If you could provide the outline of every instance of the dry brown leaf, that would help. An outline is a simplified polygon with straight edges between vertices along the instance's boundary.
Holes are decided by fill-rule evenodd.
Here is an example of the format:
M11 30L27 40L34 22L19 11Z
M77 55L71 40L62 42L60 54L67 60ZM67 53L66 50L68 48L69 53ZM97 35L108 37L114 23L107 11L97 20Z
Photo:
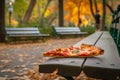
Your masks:
M24 61L22 57L20 57L19 60L21 62L23 62Z
M31 63L31 65L35 65L33 66L38 65L41 63L37 62L34 62L36 63Z
M0 68L5 68L10 61L11 63L11 60L0 60L0 62L4 63L1 65L0 64Z
M20 66L22 67L20 68L25 68L27 66L24 64Z
M56 75L58 71L57 68L53 73L45 74L41 74L41 80L53 80L57 78L59 76L57 75Z
M29 73L25 71L24 72L18 73L17 72L17 76L21 76L26 75Z
M8 66L6 65L9 63L5 63L1 65L0 64L0 68L4 68Z
M15 70L9 69L3 69L5 70L1 70L1 72L15 72Z
M0 60L0 62L6 63L11 62L11 60Z
M21 66L18 65L14 66L14 68L21 68L19 67Z
M23 68L24 72L25 71L29 70L29 68Z

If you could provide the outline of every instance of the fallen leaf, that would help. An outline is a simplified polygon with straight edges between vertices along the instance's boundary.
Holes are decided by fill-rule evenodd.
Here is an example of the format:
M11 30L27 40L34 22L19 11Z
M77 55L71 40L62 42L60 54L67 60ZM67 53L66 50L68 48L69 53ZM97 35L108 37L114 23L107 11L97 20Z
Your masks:
M15 72L15 70L9 69L3 69L5 70L1 70L1 72Z

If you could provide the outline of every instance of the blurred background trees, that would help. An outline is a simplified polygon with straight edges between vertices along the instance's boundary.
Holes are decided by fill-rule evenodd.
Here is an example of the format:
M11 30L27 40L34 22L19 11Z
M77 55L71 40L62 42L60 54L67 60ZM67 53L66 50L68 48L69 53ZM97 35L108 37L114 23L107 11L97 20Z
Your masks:
M104 22L108 24L111 22L107 20L110 20L112 13L119 3L120 0L15 0L15 3L13 4L12 21L12 26L16 27L21 25L22 26L28 25L29 26L37 25L38 26L46 26L54 24L60 26L76 26L80 27L81 26L92 25L94 22L94 15L96 12L96 10L99 10L102 17L101 18L103 24ZM9 25L8 16L9 18L8 11L8 5L6 5L6 25L9 26ZM105 18L105 16L107 21L105 22L103 18ZM81 22L80 24L80 20L81 18ZM92 16L91 14L92 12ZM115 4L117 5L114 5ZM105 8L106 7L108 8ZM105 15L106 14L108 15Z
M95 21L94 16L97 10L99 10L100 11L101 19L102 30L105 30L105 27L109 27L112 18L112 14L117 7L117 6L120 2L120 0L5 0L5 2L10 1L14 1L14 5L13 3L10 9L10 4L6 3L5 4L5 13L0 13L1 17L4 16L1 14L5 14L5 24L3 25L4 22L1 21L3 26L5 25L7 27L32 27L36 26L40 28L44 28L46 29L42 31L46 32L45 30L48 29L48 33L50 31L49 29L51 25L62 26L74 26L82 28L83 27L90 26L94 27L94 25ZM0 0L1 5L0 5L1 10L4 11L2 7L3 7L4 1L2 0ZM3 33L1 32L5 32L1 26L0 24L1 31L0 35L3 35ZM9 10L11 10L11 16Z

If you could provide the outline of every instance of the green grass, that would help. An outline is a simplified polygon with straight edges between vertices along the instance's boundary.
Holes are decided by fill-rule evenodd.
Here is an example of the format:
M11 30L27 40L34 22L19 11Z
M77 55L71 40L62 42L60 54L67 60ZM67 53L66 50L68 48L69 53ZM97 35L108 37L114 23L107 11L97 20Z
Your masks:
M52 26L38 26L39 29L41 33L51 34L49 35L54 36L55 35L53 30Z
M88 32L88 34L91 34L95 32L96 28L91 26L84 26L86 27L82 27L80 28L82 32L83 31Z

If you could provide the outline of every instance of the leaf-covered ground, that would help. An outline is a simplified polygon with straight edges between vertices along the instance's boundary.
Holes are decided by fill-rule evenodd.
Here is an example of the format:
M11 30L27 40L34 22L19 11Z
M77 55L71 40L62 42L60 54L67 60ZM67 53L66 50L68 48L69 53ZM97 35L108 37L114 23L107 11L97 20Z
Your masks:
M75 44L81 40L83 38L73 38L75 39L68 38L70 39L66 38L68 39L49 39L48 41L44 42L28 42L30 43L25 42L21 43L22 42L17 42L16 44L12 43L4 44L5 43L0 43L0 80L67 80L62 77L57 75L56 76L57 71L54 71L54 72L50 74L46 74L40 73L38 71L38 65L42 62L46 60L46 58L42 56L42 53L49 50L61 47L69 47ZM73 78L76 80L96 80L98 79L94 79L86 77L84 73L81 73L80 76L76 77Z

